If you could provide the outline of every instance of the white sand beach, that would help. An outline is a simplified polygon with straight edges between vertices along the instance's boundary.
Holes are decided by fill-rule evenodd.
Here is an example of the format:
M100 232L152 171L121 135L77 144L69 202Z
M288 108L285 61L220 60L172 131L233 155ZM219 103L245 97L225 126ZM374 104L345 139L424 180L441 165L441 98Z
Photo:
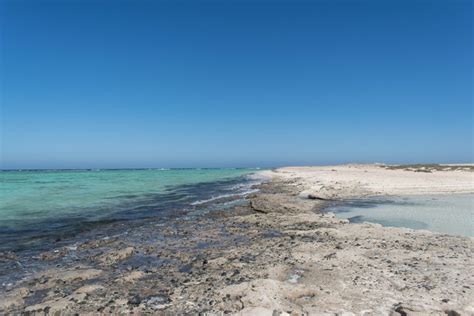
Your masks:
M422 194L461 193L474 193L474 178L473 165L445 165L434 168L429 166L409 167L404 167L393 169L384 165L370 164L351 164L346 165L311 167L290 167L280 168L272 172L265 171L264 175L297 181L298 185L304 187L301 195L312 195L324 198L335 197L346 197L366 195L399 195Z

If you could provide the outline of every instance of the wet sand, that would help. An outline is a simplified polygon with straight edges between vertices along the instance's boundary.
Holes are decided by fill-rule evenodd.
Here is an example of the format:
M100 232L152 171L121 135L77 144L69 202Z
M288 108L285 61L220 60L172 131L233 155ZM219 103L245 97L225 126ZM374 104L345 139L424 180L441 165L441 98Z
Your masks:
M367 165L311 168L286 168L263 172L272 180L259 186L260 192L249 197L247 204L232 209L209 213L207 217L180 219L165 227L151 221L110 227L108 236L96 237L73 246L63 246L40 254L35 260L43 262L43 266L17 267L15 253L1 253L0 261L11 265L12 272L23 272L23 279L0 287L0 313L35 312L41 314L70 313L149 313L166 315L206 313L212 315L230 314L251 315L332 315L346 313L373 315L419 315L423 314L474 315L473 238L459 237L401 228L389 228L374 224L351 224L330 214L319 213L331 199L411 191L441 193L471 190L474 185L472 171L462 169L425 171L389 169L384 166ZM393 181L381 181L389 176Z

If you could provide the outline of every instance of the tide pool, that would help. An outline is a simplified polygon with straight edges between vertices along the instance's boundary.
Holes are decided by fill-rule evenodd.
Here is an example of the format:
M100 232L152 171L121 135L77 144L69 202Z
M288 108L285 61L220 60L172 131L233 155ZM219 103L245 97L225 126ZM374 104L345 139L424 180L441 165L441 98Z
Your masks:
M422 195L390 197L376 197L369 199L351 200L339 205L333 205L325 210L333 212L339 217L348 219L352 222L372 222L381 224L385 226L404 227L415 229L424 229L432 231L454 235L469 236L474 236L474 194L453 194L449 195Z

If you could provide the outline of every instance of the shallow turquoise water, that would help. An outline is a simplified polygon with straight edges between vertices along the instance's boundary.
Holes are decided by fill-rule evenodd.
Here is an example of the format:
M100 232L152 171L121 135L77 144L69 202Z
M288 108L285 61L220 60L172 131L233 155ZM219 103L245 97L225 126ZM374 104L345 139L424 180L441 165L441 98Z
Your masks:
M174 169L168 170L151 169L147 170L95 170L59 171L12 171L0 173L0 190L1 194L0 207L0 217L2 221L9 220L36 219L47 218L55 215L72 214L79 212L83 209L90 209L97 207L119 205L125 201L142 196L168 191L179 185L218 181L244 175L255 171L248 169Z
M424 229L432 231L454 235L470 236L474 236L474 194L452 194L448 195L422 195L374 198L370 199L348 201L343 205L337 205L326 209L329 211L335 212L338 217L346 218L354 222L373 222L381 224L385 226L404 227L415 229Z
M0 243L14 243L21 238L42 236L49 232L65 228L70 229L77 225L87 226L92 222L116 220L126 220L160 216L171 216L185 210L194 210L209 202L217 203L234 195L243 195L250 190L251 183L255 183L249 176L256 171L252 169L143 169L139 170L65 170L35 171L0 171Z

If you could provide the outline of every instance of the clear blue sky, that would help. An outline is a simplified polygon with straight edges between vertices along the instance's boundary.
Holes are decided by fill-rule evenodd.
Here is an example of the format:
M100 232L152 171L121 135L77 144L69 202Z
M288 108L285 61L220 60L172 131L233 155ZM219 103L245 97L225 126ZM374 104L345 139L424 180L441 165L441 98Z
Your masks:
M473 162L473 112L472 1L449 0L443 1L355 1L247 1L82 1L0 0L2 48L1 168L151 167L262 166L356 162L412 163L417 162Z

